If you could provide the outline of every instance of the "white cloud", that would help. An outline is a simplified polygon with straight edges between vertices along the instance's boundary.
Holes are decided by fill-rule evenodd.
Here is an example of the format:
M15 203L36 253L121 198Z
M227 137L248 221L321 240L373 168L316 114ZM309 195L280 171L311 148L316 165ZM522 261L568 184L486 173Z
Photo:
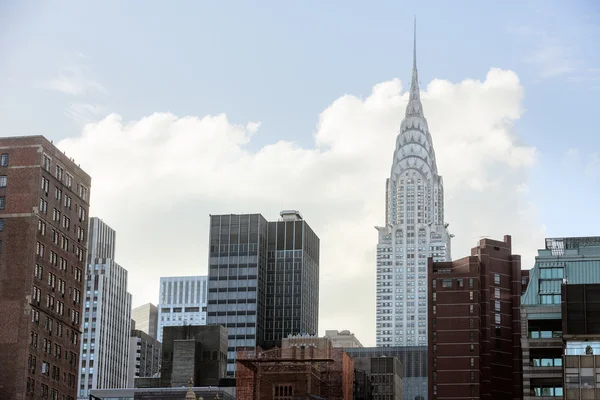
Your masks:
M58 76L46 82L44 85L47 89L55 90L67 94L77 96L90 92L106 93L106 89L98 82L88 77L85 68L79 65L73 65L62 69Z
M167 113L156 113L137 121L124 123L115 113L86 126L80 136L60 141L59 147L75 158L92 176L92 212L117 230L117 261L128 269L135 304L158 300L158 278L162 275L203 274L207 272L207 242L209 214L261 212L267 219L276 219L280 209L298 209L321 238L321 308L320 329L351 329L365 345L374 344L375 322L375 226L384 222L385 179L389 175L396 136L408 99L398 79L375 85L371 94L364 99L349 95L338 98L318 117L314 146L306 148L282 140L252 152L247 145L255 134L260 134L258 123L234 124L224 115L197 117L180 117ZM512 125L521 116L523 89L515 72L491 69L484 81L468 80L457 83L433 80L422 95L425 111L433 137L440 172L444 177L446 189L446 218L455 237L453 244L453 258L466 256L482 235L500 239L505 234L511 234L516 252L522 254L529 265L535 251L542 243L543 227L536 218L536 209L525 199L529 172L536 158L536 149L521 145Z

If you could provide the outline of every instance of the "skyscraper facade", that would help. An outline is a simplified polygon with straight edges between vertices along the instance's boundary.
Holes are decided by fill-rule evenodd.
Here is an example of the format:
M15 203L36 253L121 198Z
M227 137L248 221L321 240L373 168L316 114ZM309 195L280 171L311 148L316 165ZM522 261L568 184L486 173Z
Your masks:
M128 364L131 323L131 295L127 291L127 271L114 261L116 232L98 218L90 218L88 238L88 266L86 271L84 321L81 349L79 387L79 399L88 399L90 390L126 387L128 379Z
M228 376L234 375L236 349L240 347L256 347L269 348L280 345L281 340L289 335L303 333L314 334L318 332L319 248L319 239L298 211L282 211L280 221L267 222L261 214L227 215L211 216L210 241L210 256L207 324L220 324L227 327L229 335L228 358Z
M156 339L158 336L158 308L150 302L132 309L131 317L135 322L135 329L142 331Z
M407 109L397 137L390 176L386 181L386 224L378 228L377 265L377 290L376 313L377 320L376 341L377 346L427 346L427 258L431 256L436 261L450 261L450 236L444 218L444 193L442 177L438 173L432 138L421 105L416 59L416 24L412 78Z
M162 335L163 327L167 326L200 325L206 325L206 312L207 288L208 276L184 276L182 277L161 277L160 282L158 326L158 340L162 343Z
M83 275L85 268L87 225L91 179L78 165L42 136L0 138L0 398L15 400L38 398L74 400L77 395L78 362L80 349L81 293L84 288Z
M264 347L269 348L280 345L281 340L292 334L318 334L319 274L319 239L309 225L304 220L299 212L292 210L285 210L280 213L281 220L268 223L268 241L267 247L268 253L266 278L266 309L265 338Z
M220 324L228 329L227 376L235 375L235 366L236 348L241 347L253 347L263 344L264 336L265 288L267 255L267 222L261 214L233 215L211 215L210 220L208 302L207 325Z

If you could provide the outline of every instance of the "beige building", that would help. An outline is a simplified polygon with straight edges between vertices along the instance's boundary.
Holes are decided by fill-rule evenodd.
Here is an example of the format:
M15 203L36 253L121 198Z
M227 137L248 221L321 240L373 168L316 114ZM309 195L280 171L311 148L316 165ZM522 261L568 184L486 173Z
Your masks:
M331 340L333 347L350 348L359 348L363 347L363 346L353 333L347 330L344 330L340 332L336 330L326 330L325 336Z

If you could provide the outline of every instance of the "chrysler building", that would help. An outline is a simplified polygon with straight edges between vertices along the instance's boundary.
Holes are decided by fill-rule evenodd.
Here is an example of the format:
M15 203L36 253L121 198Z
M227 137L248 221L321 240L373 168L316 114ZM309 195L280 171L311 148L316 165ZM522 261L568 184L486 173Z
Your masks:
M390 176L386 181L386 217L385 226L378 227L376 315L377 319L376 346L427 346L427 259L431 256L436 261L450 261L450 236L444 218L444 195L442 178L438 173L432 139L421 105L416 58L416 21L415 24L412 78L408 105L397 136Z

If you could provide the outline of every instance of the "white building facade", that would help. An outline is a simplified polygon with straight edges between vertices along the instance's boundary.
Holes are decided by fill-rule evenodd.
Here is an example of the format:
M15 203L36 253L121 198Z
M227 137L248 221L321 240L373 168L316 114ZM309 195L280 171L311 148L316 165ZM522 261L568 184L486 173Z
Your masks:
M86 273L86 287L82 333L78 399L88 399L90 390L95 389L126 388L128 377L128 362L131 320L131 294L127 292L127 271L114 261L115 251L115 231L98 218L90 218L88 238L88 265Z
M160 277L160 285L158 325L158 341L162 343L162 331L164 326L202 325L206 325L207 289L208 276L185 276L181 277Z
M450 261L450 236L444 218L444 193L442 177L438 173L432 139L421 103L416 62L416 24L412 78L408 106L397 137L390 177L386 181L386 225L378 227L376 315L377 319L376 346L427 346L427 260L430 255L436 261Z

